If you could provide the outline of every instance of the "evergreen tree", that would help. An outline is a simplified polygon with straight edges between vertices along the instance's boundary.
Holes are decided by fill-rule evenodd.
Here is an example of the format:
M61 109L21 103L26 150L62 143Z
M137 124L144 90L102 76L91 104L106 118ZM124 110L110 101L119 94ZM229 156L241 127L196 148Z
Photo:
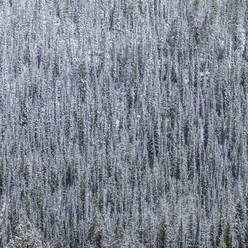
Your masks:
M234 247L232 245L232 237L230 225L229 221L227 221L223 232L223 235L222 235L220 243L218 247L222 248L226 247L224 248L230 248Z
M159 226L157 235L157 239L156 243L157 243L156 247L159 248L166 248L167 246L167 228L165 218L166 217L162 217L162 219Z
M214 231L214 226L212 223L210 229L210 235L209 233L210 238L210 241L211 247L215 248L216 247L215 243L216 244L214 233L215 229Z
M176 242L176 244L178 248L183 248L184 244L184 240L183 239L184 235L183 230L182 220L180 220L180 224L177 231Z
M15 231L16 234L14 238L8 243L7 247L10 248L22 248L26 247L35 248L46 248L51 247L47 244L44 244L41 239L41 237L39 233L31 223L27 221L28 222L18 225L18 226Z
M91 245L95 248L102 248L103 246L103 237L104 239L103 232L104 231L103 229L101 221L101 217L97 215L95 215L94 218L93 218L88 231L88 235L87 239L88 239L90 245Z
M193 225L193 215L191 212L189 219L187 231L187 238L186 243L187 241L187 247L190 248L194 248L195 246L194 234Z
M216 238L216 246L218 247L220 243L221 236L223 231L222 229L222 225L221 220L222 222L221 217L218 224L218 226Z
M46 0L26 1L0 0L0 197L0 248L14 244L19 237L17 227L24 214L34 224L27 228L24 223L22 233L25 237L32 233L37 237L38 246L44 246L44 241L59 241L53 246L70 247L206 247L247 247L247 229L248 201L238 192L247 191L247 121L248 109L247 105L248 17L248 2L244 0L196 0L184 1L160 0L146 1L118 0L100 1L78 0L50 1ZM224 224L223 216L229 216L229 221ZM40 237L33 229L40 230Z
M237 244L238 247L241 248L243 247L244 241L243 243L244 229L243 225L244 215L243 210L240 200L236 205L235 217L234 226L235 237Z

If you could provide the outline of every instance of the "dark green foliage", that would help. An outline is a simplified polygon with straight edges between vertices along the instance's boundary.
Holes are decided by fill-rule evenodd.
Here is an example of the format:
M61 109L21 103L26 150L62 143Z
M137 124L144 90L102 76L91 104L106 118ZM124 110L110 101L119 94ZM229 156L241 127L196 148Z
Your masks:
M56 241L54 245L51 247L56 248L63 248L63 245L61 240L57 240L59 241Z
M245 227L244 240L244 247L247 248L248 246L248 225L246 222Z
M78 73L79 77L82 81L83 78L84 80L87 74L87 70L85 62L83 62L79 65L78 69Z
M101 190L98 202L98 208L101 214L105 213L103 212L104 210L104 196L102 191Z
M183 248L184 246L184 236L183 227L182 220L181 220L177 231L176 240L176 244L178 248Z
M245 197L245 201L246 211L246 217L248 220L248 193Z
M222 222L221 218L220 218L217 229L216 242L216 247L218 247L220 243L221 236L223 231L222 229L222 225L221 220Z
M24 162L22 165L20 173L21 176L23 177L26 184L27 185L28 185L30 178L30 173L29 169L30 165Z
M188 220L187 234L186 247L189 248L194 248L195 246L194 234L193 225L193 214L190 214L189 221Z
M235 214L235 219L233 224L233 228L235 235L235 239L239 248L243 248L243 244L244 242L243 240L245 235L244 230L244 225L243 223L244 219L244 215L243 208L240 200L236 205Z
M19 120L19 124L23 127L25 127L28 123L28 116L27 103L26 105L25 101L24 101L20 103L20 107L21 105L20 109Z
M184 128L184 136L185 144L188 145L189 145L189 140L190 136L189 138L190 132L190 124L188 119L187 121Z
M4 173L3 166L4 165L0 164L0 198L3 193L4 178L4 174L2 173Z
M240 201L236 204L236 212L235 216L238 221L241 222L245 219L244 218L243 208Z
M7 247L10 248L35 248L41 248L39 247L49 248L49 245L44 244L41 239L41 237L39 233L35 228L30 222L26 222L26 223L19 224L15 232L16 233L14 238L8 243Z
M210 235L209 233L210 239L210 243L212 248L215 248L216 247L215 243L216 244L214 232L215 230L214 231L214 226L213 223L210 227Z
M223 237L224 243L226 248L232 248L232 237L230 225L229 221L228 221L225 226L223 233Z
M84 216L85 214L85 209L86 193L86 184L87 186L86 182L87 184L86 179L86 173L83 173L80 184L80 200L82 205L81 214L82 215Z
M96 215L93 219L91 223L88 231L88 235L87 239L88 239L90 244L91 244L96 248L102 248L103 231L102 228L100 221L100 217Z
M151 169L153 168L155 152L154 151L154 142L153 138L149 133L147 139L148 139L147 144L147 149L148 157L149 165Z
M85 101L87 88L86 83L87 70L85 62L81 63L78 67L78 90L80 98L83 102Z
M161 221L159 225L157 234L156 247L159 248L166 248L167 246L167 227L165 219L165 217L162 217Z

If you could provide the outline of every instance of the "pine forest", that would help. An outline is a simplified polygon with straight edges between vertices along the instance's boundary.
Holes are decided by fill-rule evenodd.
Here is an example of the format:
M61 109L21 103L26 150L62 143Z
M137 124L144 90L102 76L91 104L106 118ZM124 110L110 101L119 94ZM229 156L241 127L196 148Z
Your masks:
M248 248L248 0L0 0L0 248Z

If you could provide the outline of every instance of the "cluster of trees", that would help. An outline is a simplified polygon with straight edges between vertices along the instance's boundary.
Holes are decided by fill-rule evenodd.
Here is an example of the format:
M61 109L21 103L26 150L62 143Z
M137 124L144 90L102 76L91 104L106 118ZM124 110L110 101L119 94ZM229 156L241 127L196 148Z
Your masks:
M0 247L50 247L54 248L67 247L108 247L205 248L248 248L248 50L248 0L110 0L106 1L80 0L1 0L0 5L0 205Z

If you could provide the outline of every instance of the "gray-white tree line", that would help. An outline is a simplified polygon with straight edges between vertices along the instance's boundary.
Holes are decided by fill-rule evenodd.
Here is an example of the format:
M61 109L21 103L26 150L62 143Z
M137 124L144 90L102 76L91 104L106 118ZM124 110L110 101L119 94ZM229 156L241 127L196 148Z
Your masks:
M128 248L148 247L153 248L248 248L248 24L248 0L69 0L0 0L0 8L0 247L59 248L63 247Z

